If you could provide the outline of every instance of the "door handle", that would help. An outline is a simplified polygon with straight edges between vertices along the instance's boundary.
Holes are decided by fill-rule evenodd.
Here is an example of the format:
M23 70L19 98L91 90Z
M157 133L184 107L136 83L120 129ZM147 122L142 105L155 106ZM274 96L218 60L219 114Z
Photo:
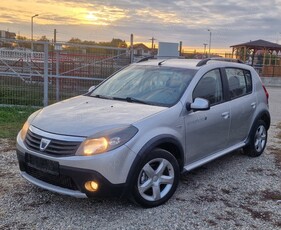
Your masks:
M254 110L256 107L256 102L252 102L254 103L251 103L251 106Z
M225 119L228 119L230 117L230 113L229 112L225 112L220 115Z

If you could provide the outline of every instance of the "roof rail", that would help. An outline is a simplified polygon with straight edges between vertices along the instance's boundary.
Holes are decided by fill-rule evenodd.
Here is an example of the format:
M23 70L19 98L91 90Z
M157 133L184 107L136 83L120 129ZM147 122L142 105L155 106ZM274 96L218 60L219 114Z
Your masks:
M198 66L196 67L202 66L208 63L208 61L218 61L231 62L240 63L244 63L244 62L238 59L226 58L208 58L204 59L198 62L196 66Z
M137 63L143 62L148 60L151 59L156 59L155 56L147 56L149 57L145 57L136 62Z
M178 56L147 56L149 57L145 57L136 62L137 63L144 62L142 61L147 61L151 59L162 59L166 60L171 59L184 59L184 57Z

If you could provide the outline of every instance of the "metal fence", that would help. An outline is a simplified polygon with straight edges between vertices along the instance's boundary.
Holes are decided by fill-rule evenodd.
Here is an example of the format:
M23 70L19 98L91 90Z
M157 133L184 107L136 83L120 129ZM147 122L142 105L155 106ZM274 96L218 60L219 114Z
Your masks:
M133 60L133 50L126 48L109 47L94 45L88 45L65 43L56 43L44 41L38 41L31 43L32 41L0 39L0 104L20 105L43 106L74 96L86 93L90 86L98 84L113 73L127 65ZM260 53L254 56L247 56L246 62L254 67L261 76L266 77L281 77L281 57L278 55ZM207 54L192 52L190 53L181 53L186 58L207 58ZM237 54L226 53L222 54L216 54L212 53L210 57L242 58Z
M96 85L116 71L122 68L130 63L130 53L128 48L120 48L96 46L65 43L37 42L33 42L33 50L30 49L31 45L30 41L12 40L0 40L0 104L43 106L51 104L57 101L81 94L86 93L90 86Z

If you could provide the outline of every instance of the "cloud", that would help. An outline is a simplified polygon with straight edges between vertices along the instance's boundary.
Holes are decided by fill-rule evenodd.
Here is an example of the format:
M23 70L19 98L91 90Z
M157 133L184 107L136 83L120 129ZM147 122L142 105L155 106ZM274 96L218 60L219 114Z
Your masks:
M7 2L3 2L0 8L0 25L5 28L9 25L10 30L20 31L21 30L29 30L30 18L33 14L38 12L40 16L36 18L35 29L35 33L39 33L51 36L53 28L57 28L59 37L63 40L68 40L72 37L79 37L83 40L106 41L110 40L114 37L119 37L128 41L131 33L134 33L136 42L146 42L153 36L159 41L169 41L176 42L181 41L188 46L203 47L203 43L209 43L209 28L212 32L212 46L227 48L231 45L258 39L263 39L275 42L281 31L280 26L281 0L270 0L266 1L260 0L253 1L239 0L227 0L223 1L217 0L201 0L203 1L191 0L187 1L183 0L169 1L171 0L156 0L152 1L144 0L117 0L81 0L78 2L74 0L38 0L35 2L31 0L22 1L18 0L14 0L13 5Z

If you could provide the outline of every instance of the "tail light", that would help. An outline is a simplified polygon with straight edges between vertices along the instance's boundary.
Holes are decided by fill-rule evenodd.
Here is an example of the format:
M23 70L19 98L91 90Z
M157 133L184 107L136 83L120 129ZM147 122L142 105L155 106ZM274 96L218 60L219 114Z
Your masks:
M263 84L263 88L267 99L267 105L268 103L269 95L268 91L267 91L265 86Z

